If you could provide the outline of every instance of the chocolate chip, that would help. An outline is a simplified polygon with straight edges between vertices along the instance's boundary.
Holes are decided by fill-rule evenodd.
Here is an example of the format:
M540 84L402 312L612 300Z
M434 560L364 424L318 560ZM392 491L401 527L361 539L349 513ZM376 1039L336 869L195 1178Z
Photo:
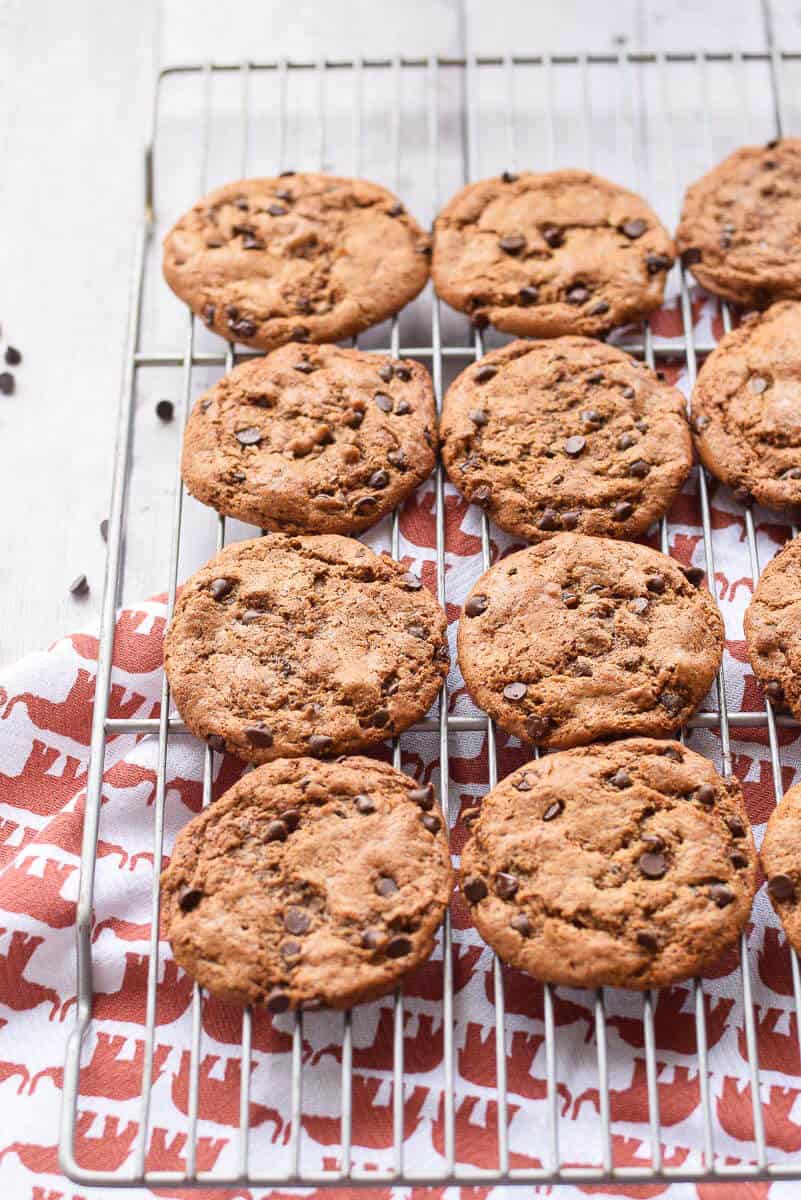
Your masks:
M369 950L374 950L379 946L381 939L381 935L380 931L372 930L367 930L362 934L361 941L362 947Z
M646 257L646 265L648 273L653 276L661 271L670 269L672 265L672 260L667 256L655 254L648 254Z
M638 862L639 868L642 874L648 878L657 879L662 877L667 872L667 862L664 855L660 852L648 851L640 855Z
M313 311L313 306L311 301L306 298L299 298L295 306L297 311L305 315L307 315Z
M487 364L478 367L473 376L475 382L480 383L489 382L497 373L497 367Z
M528 917L525 913L519 913L514 915L510 922L510 927L523 937L528 937L532 931L531 923Z
M388 452L387 457L388 462L397 469L404 471L408 469L409 463L404 452L399 450L393 450Z
M518 295L519 301L524 305L529 305L537 302L539 295L538 288L533 285L527 285L520 288Z
M488 889L484 880L478 876L470 876L464 880L462 888L465 896L470 903L477 903L484 899L488 894Z
M788 875L782 874L777 874L768 880L767 887L769 894L772 899L780 901L794 899L795 895L795 887L792 879Z
M542 235L546 243L552 248L557 248L563 244L563 235L561 230L554 226L547 226L542 230Z
M399 415L405 415L412 411L411 405L406 399L402 399L395 405L395 412ZM428 438L428 434L426 430L424 435Z
M558 817L562 812L564 808L563 802L560 800L556 800L549 805L545 810L542 817L542 821L550 821Z
M589 315L601 315L607 313L611 306L604 300L598 300L589 310Z
M366 495L356 499L353 504L354 512L358 515L368 515L377 509L378 503L375 497L371 495Z
M629 432L625 432L617 439L617 450L624 451L632 446L636 444L636 438Z
M400 364L395 366L395 376L402 381L405 382L410 381L412 373L410 369L404 365Z
M487 424L488 420L485 410L475 409L469 412L468 415L472 423L478 426L483 426Z
M284 926L287 931L295 935L299 935L307 932L311 925L311 918L307 911L301 908L295 907L289 907L284 916Z
M527 792L531 790L531 784L527 776L523 775L520 779L515 782L514 786L516 790L523 792Z
M69 586L69 590L72 595L79 596L86 595L89 591L89 584L86 575L82 574L75 578Z
M462 811L461 816L463 823L469 826L473 824L478 818L480 814L480 806L472 806Z
M651 467L649 463L642 459L636 459L628 466L628 475L637 478L645 478L650 472Z
M277 203L271 203L266 210L269 215L276 216L281 216L287 214L287 209L283 204Z
M277 199L284 201L291 202L293 199L293 194L288 188L276 189L275 195Z
M633 240L637 239L643 235L647 228L647 222L641 219L633 219L625 222L619 227L621 232L628 238Z
M780 478L794 480L801 479L801 467L790 467L780 473Z
M627 399L632 399L636 395L634 387L630 386L627 386L622 389L621 395Z
M378 894L384 897L388 897L397 893L399 889L395 879L390 876L379 876L375 885L375 889Z
M586 445L586 439L579 435L575 435L568 438L564 444L564 450L567 455L571 457L575 457L581 454Z
M746 832L744 824L737 817L726 817L726 824L733 837L739 838L745 836Z
M545 716L533 715L527 719L525 727L527 736L533 741L537 741L546 735L550 726L550 719Z
M257 427L248 427L241 430L236 431L235 436L239 443L244 446L258 445L262 439L262 431Z
M715 804L716 798L716 793L714 787L709 784L702 784L695 793L694 798L696 800L705 807L711 807Z
M489 324L489 319L487 315L483 313L477 312L472 316L471 321L473 328L480 330L486 329Z
M734 901L735 897L734 893L726 886L717 882L709 887L709 896L719 908L725 907Z
M496 893L501 899L508 900L514 897L519 888L519 881L517 877L507 872L498 872L495 877L495 889Z
M234 320L228 320L229 327L233 333L243 338L251 337L256 333L257 327L256 323L250 319L245 317Z
M427 629L423 626L418 624L412 624L407 627L407 633L411 636L423 641L428 635Z
M568 289L566 296L567 301L571 304L576 305L583 305L590 297L590 293L587 288L582 285L578 284Z
M702 261L702 252L699 248L691 247L682 252L682 263L686 266L690 266L699 262Z
M649 591L656 594L662 594L666 591L667 581L664 575L660 574L656 574L647 580L646 586Z
M558 530L561 526L561 521L558 513L552 509L546 509L541 516L537 523L537 528L544 531L551 531Z
M753 503L753 499L748 488L744 486L738 486L733 489L733 498L739 503L745 506L750 507Z
M280 841L286 841L288 836L288 827L282 819L276 819L269 822L265 831L265 841L269 842Z
M211 750L218 753L224 753L226 748L225 740L222 736L215 734L211 734L206 737L206 743Z
M700 586L705 577L705 569L691 566L687 567L680 566L680 569L690 584L694 586Z
M15 380L13 375L9 372L2 372L0 375L0 393L7 395L13 394L15 387Z
M102 540L107 543L108 535L108 529L109 523L108 519L104 519L100 523L99 528Z
M246 609L240 618L241 623L248 624L252 623L260 619L264 615L261 609Z
M215 306L211 304L206 304L202 311L202 320L208 325L213 324L216 312Z
M368 482L369 486L376 489L382 489L386 487L390 480L389 473L381 468L370 475Z
M302 947L300 943L289 940L280 945L280 953L283 958L293 958L298 956L302 952Z
M584 424L594 428L600 428L604 422L604 417L598 410L592 409L580 411L580 417Z
M677 693L670 691L665 691L659 696L659 701L666 710L672 716L676 716L681 710L683 706L683 700Z
M190 912L197 908L204 897L203 891L195 888L187 888L178 896L178 902L180 909L184 912Z
M629 603L629 609L634 613L640 615L644 614L649 609L649 602L647 598L643 597L636 597Z
M225 578L215 578L210 585L210 591L213 598L217 601L221 600L233 590L234 584L233 580Z
M663 756L669 758L678 763L683 763L683 755L681 749L676 746L667 746L662 752Z
M429 810L433 807L434 801L434 788L432 783L428 783L423 788L416 788L409 792L409 799L425 810Z
M566 530L574 530L578 526L580 519L580 513L574 510L570 510L562 514L562 527Z
M245 735L249 742L256 747L269 748L273 743L273 734L270 728L265 725L261 724L256 726L246 728Z
M749 381L750 390L757 395L761 394L768 388L768 381L764 378L760 376L752 376Z
M737 851L730 855L730 860L735 869L745 869L750 865L748 856L741 852Z
M608 781L610 785L621 790L631 786L632 780L629 774L624 768L620 768L610 777Z
M464 611L465 615L469 617L475 617L479 616L485 612L489 604L489 600L487 596L483 594L478 594L469 598L465 606Z
M281 815L281 819L286 825L290 831L294 831L300 824L301 815L299 810L290 808L284 811Z
M274 989L267 998L266 1003L267 1010L274 1014L279 1014L288 1010L290 1005L290 1000L288 994L278 989Z
M491 499L491 490L489 486L484 484L474 489L470 497L470 500L482 507L486 507L489 503Z
M166 399L161 399L157 404L155 409L157 417L162 421L166 423L171 422L174 416L174 406L172 402Z
M501 178L504 183L512 183L518 180L519 176L515 173L506 170L502 172Z
M5 352L5 362L9 365L15 366L20 364L22 361L22 357L21 353L16 347L8 346Z
M355 807L360 814L367 815L374 813L377 809L374 800L368 795L364 794L360 794L355 797Z
M412 949L412 943L409 937L399 935L391 939L388 944L386 950L387 955L391 958L400 958L409 954Z
M503 692L504 698L510 701L517 701L523 699L527 693L527 685L522 682L511 682L504 687Z
M385 383L389 383L393 377L394 371L392 364L387 363L381 367L378 371L379 378Z
M436 834L439 830L441 826L441 820L435 813L424 813L421 817L421 822L426 829L433 834Z
M784 699L784 691L780 682L776 680L768 681L764 686L764 692L771 702L776 703L782 703Z
M516 255L522 252L526 246L526 239L521 235L508 235L499 239L499 248L505 253L512 255Z
M658 949L658 941L654 935L646 931L639 931L636 936L637 943L644 949L651 953L655 953Z
M619 521L627 520L633 513L633 505L627 501L621 501L615 505L612 511L612 516L614 520Z
M387 211L387 215L394 218L404 214L404 207L402 203L396 201Z
M308 747L311 753L315 755L325 755L331 752L334 744L333 739L329 736L317 734L312 734L308 740Z
M386 413L391 413L393 410L393 401L390 396L381 392L379 392L374 395L374 402L380 410Z
M642 418L638 418L634 423L635 427L642 433L647 433L649 427L647 422ZM657 372L657 376L659 377L661 373ZM663 378L665 376L660 376Z
M309 374L317 370L316 365L306 360L302 360L294 365L293 369L298 372L304 374Z

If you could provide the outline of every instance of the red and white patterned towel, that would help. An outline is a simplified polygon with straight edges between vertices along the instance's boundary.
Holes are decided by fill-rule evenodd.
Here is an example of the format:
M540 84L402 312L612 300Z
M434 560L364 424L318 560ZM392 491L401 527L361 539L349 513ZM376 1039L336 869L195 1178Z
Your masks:
M74 917L98 641L90 632L74 634L4 673L0 695L0 1195L15 1200L54 1200L103 1194L67 1182L59 1173L56 1148L64 1045L75 1007ZM108 741L97 871L94 933L95 1019L86 1044L76 1151L81 1164L109 1171L124 1168L137 1137L147 962L157 738L117 736ZM459 1163L487 1167L497 1164L494 1019L491 958L457 898L453 908L455 943L456 1148ZM750 945L768 1146L772 1159L801 1163L801 1072L789 955L775 918L762 893L754 905ZM405 1162L414 1172L443 1168L441 959L437 956L409 982L405 1005ZM175 967L163 942L146 1164L153 1169L184 1169L188 1107L191 981ZM733 1163L753 1156L750 1092L737 955L731 953L707 985L712 1106L718 1155ZM535 1164L547 1153L542 992L525 975L505 971L511 1165ZM691 988L680 986L660 993L656 1015L664 1161L673 1166L697 1164L702 1132ZM565 1162L600 1162L599 1104L591 996L560 988L556 1003L561 1148ZM241 1017L238 1010L208 1000L203 1007L198 1167L233 1172L236 1168ZM354 1014L353 1160L360 1168L392 1164L392 1001L388 998ZM725 664L730 708L759 709L762 700L747 665L741 618L752 591L743 517L727 491L712 488L717 591L729 637ZM611 1105L616 1163L646 1164L650 1156L640 1000L608 991ZM252 1171L288 1166L290 1017L254 1016L251 1099ZM339 1151L341 1015L317 1013L305 1020L303 1166L311 1170L334 1166ZM118 616L110 717L158 715L166 605L157 598L123 611ZM448 614L453 638L459 606L481 566L478 515L451 492L447 498ZM192 737L176 737L168 759L166 851L178 830L201 806L202 751ZM732 757L758 838L774 802L766 731L737 731ZM434 587L434 494L431 482L408 505L402 517L402 554ZM486 739L475 733L452 740L450 801L453 815L483 793L487 779ZM559 1189L558 1196L621 1195L795 1197L798 1184ZM670 528L672 553L683 562L704 563L694 479L674 507ZM437 735L416 733L403 737L404 768L425 779L436 773ZM763 562L788 535L775 514L756 512ZM783 787L797 779L801 741L796 728L782 728ZM524 747L500 735L500 769L504 773L524 760ZM719 761L719 736L712 730L695 733L691 744ZM242 767L228 757L218 768L215 795L231 784ZM679 312L668 309L654 323L660 336L680 335ZM456 668L451 680L455 712L472 712ZM285 1194L240 1188L201 1196L255 1197ZM709 337L710 312L695 306L698 331ZM498 531L494 554L513 545ZM452 841L457 852L465 834L458 825ZM378 1187L365 1195L389 1197L389 1189ZM381 547L381 529L366 540Z

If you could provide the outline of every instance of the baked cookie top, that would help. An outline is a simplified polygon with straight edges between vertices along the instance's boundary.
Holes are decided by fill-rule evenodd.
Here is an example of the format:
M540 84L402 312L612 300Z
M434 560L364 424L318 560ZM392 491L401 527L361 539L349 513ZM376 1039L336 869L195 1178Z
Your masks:
M457 193L436 218L432 274L437 293L455 309L469 313L479 327L490 323L501 330L520 335L551 337L567 334L596 335L655 310L662 304L666 275L674 260L674 244L645 200L614 183L583 170L565 169L546 173L509 173L470 184Z
M424 715L434 700L449 667L445 613L417 577L386 555L378 555L357 541L336 535L295 537L276 533L227 546L184 583L165 640L165 667L174 701L189 730L219 750L226 749L246 760L262 762L285 756L342 754L367 747L405 729Z
M739 148L687 189L676 239L683 261L705 289L744 306L763 307L774 299L801 297L801 139L787 138L760 145Z
M751 665L768 698L779 707L787 706L796 718L801 720L801 538L797 537L787 543L783 548L765 567L744 617L744 628Z
M785 509L801 506L801 304L787 301L775 304L762 314L752 314L736 329L724 336L702 367L692 397L692 416L696 443L701 460L711 473L736 490L740 499L747 501L752 497L770 507Z
M418 294L428 279L430 240L393 193L371 182L322 174L288 172L279 177L233 181L203 197L175 224L164 239L164 274L169 285L211 329L226 339L270 350L291 341L332 342L347 338L393 315Z
M436 411L430 375L419 363L335 346L287 346L238 366L197 400L186 427L181 471L189 492L220 512L267 529L306 533L358 533L381 519L427 478L436 464Z
M171 860L162 877L164 928L178 963L212 993L224 999L266 1005L273 1013L312 1004L343 1008L387 993L429 956L452 891L452 873L446 833L434 807L433 790L385 764L357 757L330 764L307 758L277 760L244 775L224 796L191 820L178 835Z
M610 537L630 538L645 532L669 507L692 467L692 445L682 395L645 366L617 348L583 337L566 337L537 342L517 341L490 353L459 375L446 394L442 417L442 457L450 479L463 495L483 506L503 530L537 542L562 529Z
M767 882L767 891L773 907L780 919L790 943L797 951L801 951L801 912L798 905L801 897L801 784L797 784L788 790L770 816L760 851L760 856Z
M756 853L738 781L720 776L708 760L678 743L644 739L632 739L544 756L513 772L485 797L461 858L461 888L479 932L502 959L544 981L574 987L612 986L639 989L664 986L710 968L746 925L756 885Z
M708 689L721 662L724 640L723 623L711 594L691 582L673 559L644 545L563 532L538 545L503 558L479 579L467 598L458 627L458 660L465 682L474 701L506 730L526 742L559 749L581 745L600 739L634 734L663 735L676 731L696 709Z

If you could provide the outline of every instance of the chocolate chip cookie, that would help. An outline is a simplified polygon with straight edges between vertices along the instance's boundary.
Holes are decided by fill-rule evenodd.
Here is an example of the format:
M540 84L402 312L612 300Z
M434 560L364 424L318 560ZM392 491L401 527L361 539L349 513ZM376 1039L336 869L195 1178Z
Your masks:
M733 302L750 307L763 307L775 299L801 298L801 139L787 138L763 145L739 148L690 187L686 194L676 240L683 261L704 288Z
M176 706L191 732L218 750L228 750L246 760L264 762L284 756L341 754L368 747L408 728L429 710L449 667L445 613L417 577L385 554L378 555L356 540L334 535L296 537L274 533L226 547L184 584L165 641L165 667Z
M479 579L466 600L458 630L458 660L470 695L504 729L527 742L553 748L569 748L605 738L634 734L663 735L676 731L696 709L708 689L721 662L724 640L723 622L709 593L692 582L672 558L643 545L562 532L543 543L503 558Z
M289 172L277 178L250 179L229 183L199 200L172 228L164 240L164 274L169 285L214 332L229 340L270 350L291 341L332 342L349 337L395 314L418 294L428 279L430 240L393 193L371 182L322 174Z
M798 906L801 899L801 855L798 850L801 845L801 784L797 784L788 790L770 816L760 852L760 856L767 882L767 892L773 906L782 923L789 942L797 951L801 952L801 911Z
M461 858L461 888L479 932L504 960L545 982L576 987L610 986L640 989L665 986L710 968L737 937L748 919L757 881L756 854L738 780L719 776L711 762L678 743L646 739L634 739L547 755L517 770L486 795Z
M179 833L169 866L162 875L164 928L178 963L212 993L224 999L265 1006L274 1013L305 1006L344 1008L387 993L429 956L452 891L452 872L446 834L434 804L434 790L383 763L357 757L330 764L307 758L277 760L244 775L223 797L197 816Z
M576 530L585 534L629 538L643 533L667 511L693 465L692 447L682 395L645 366L615 347L579 336L538 342L516 341L492 352L460 374L447 392L442 415L443 460L449 477L462 494L483 506L502 530L539 542L560 530Z
M708 358L699 374L692 398L693 426L700 458L711 473L734 489L739 499L748 503L752 497L771 508L792 509L801 505L801 303L779 302L762 314L752 314L735 330L726 335Z
M261 359L254 359L235 368L197 401L187 423L181 470L189 492L222 513L268 529L289 532L357 533L371 526L404 500L433 470L436 460L436 412L430 375L419 363L333 346L310 347L286 346Z
M454 308L469 313L479 328L490 324L512 334L548 337L570 334L598 335L613 327L644 316L662 304L666 275L674 260L674 244L652 210L638 195L586 171L567 169L544 173L508 173L468 185L453 197L436 219L432 273L437 293Z
M760 578L744 618L744 628L751 665L768 698L779 707L787 706L796 718L801 720L801 538L795 537L769 562Z

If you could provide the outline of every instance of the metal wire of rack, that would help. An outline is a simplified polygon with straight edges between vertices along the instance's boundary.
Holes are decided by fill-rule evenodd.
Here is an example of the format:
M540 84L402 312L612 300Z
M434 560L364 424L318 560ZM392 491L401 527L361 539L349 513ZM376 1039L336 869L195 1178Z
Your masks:
M460 1164L455 1137L453 929L448 915L441 938L443 984L441 1081L444 1128L441 1170L414 1171L404 1147L404 1002L401 990L392 999L392 1166L387 1170L357 1168L352 1161L353 1030L350 1012L341 1018L340 1149L331 1169L305 1169L302 1152L303 1080L303 1014L294 1015L291 1037L288 1168L266 1172L251 1169L251 1065L254 1014L242 1012L240 1115L235 1170L222 1174L198 1169L198 1133L203 996L196 984L192 994L186 1166L182 1172L146 1168L160 958L158 871L154 871L146 998L145 1044L136 1140L125 1166L118 1171L89 1169L76 1159L75 1138L80 1099L81 1052L92 1024L93 989L92 936L96 857L107 736L125 734L149 735L159 739L153 841L155 863L163 856L169 739L185 734L183 723L170 714L166 679L158 718L126 719L108 717L115 625L125 553L126 504L134 440L134 392L138 372L161 367L179 373L185 420L190 406L194 373L200 368L230 368L253 351L197 349L197 324L190 314L182 347L167 351L142 346L142 309L155 233L155 152L158 148L160 96L171 80L188 77L202 80L201 148L197 194L210 188L209 152L214 80L221 76L237 78L240 88L239 167L243 176L254 171L249 102L254 78L266 74L278 82L277 171L285 167L289 140L287 82L296 72L317 81L318 162L327 166L326 93L328 78L348 75L354 84L352 170L364 171L365 74L380 72L392 79L389 109L390 186L401 187L403 85L408 77L424 88L432 215L440 204L440 97L443 78L456 79L461 89L464 181L487 174L482 153L482 85L490 75L496 97L500 86L505 166L555 166L559 132L554 100L557 73L567 71L578 81L585 166L599 169L591 75L596 67L612 72L619 111L604 116L626 134L639 191L649 197L648 141L652 102L660 104L676 207L684 184L673 136L670 72L690 70L702 101L700 113L705 162L716 161L707 73L722 64L740 81L749 68L763 71L770 85L774 137L787 130L787 86L782 74L801 54L724 52L643 54L537 55L469 59L402 58L342 61L183 64L162 70L156 87L152 142L145 156L145 214L136 249L113 486L77 916L78 1016L68 1043L60 1140L60 1159L67 1176L84 1184L111 1186L309 1186L403 1184L582 1183L801 1178L801 1162L771 1161L766 1140L747 938L743 933L739 946L744 1028L752 1102L753 1162L731 1162L716 1153L709 1079L709 1044L703 980L692 982L703 1136L696 1164L671 1165L663 1160L653 993L641 997L651 1162L633 1165L614 1162L609 1084L608 994L600 988L592 1004L599 1091L600 1154L598 1164L569 1165L561 1154L557 1083L558 1044L554 1012L556 988L543 987L546 1123L530 1132L544 1148L539 1167L511 1165L503 967L494 959L497 1144L496 1166L483 1169ZM430 366L439 405L448 368L465 366L484 352L485 334L477 331L469 338L445 335L439 301L430 297L430 340L403 346L397 317L380 352L420 358ZM729 712L722 670L716 687L717 709L696 713L688 726L718 732L723 772L732 771L730 729L766 729L777 800L783 791L778 728L798 725L765 702L763 711ZM441 804L449 826L454 823L448 796L449 754L453 737L474 732L486 734L489 787L498 780L498 757L494 725L483 716L453 715L446 683L433 716L414 728L438 738ZM695 340L689 283L678 266L681 337L661 340L646 323L620 343L652 365L658 360L681 357L691 386L701 357L715 344ZM536 70L543 79L545 152L535 164L523 153L516 77L522 68ZM181 560L184 496L176 463L167 609L173 609ZM441 465L434 480L437 594L446 602L445 483ZM697 472L705 565L709 581L715 580L715 553L707 479ZM751 578L756 581L760 566L754 514L746 510L745 523ZM212 800L213 751L204 749L203 804ZM796 955L791 956L796 1019L801 1030L801 973ZM753 126L746 87L735 86L744 131ZM480 533L484 570L491 560L490 526L482 514ZM389 530L389 552L399 555L399 519L396 511ZM216 547L224 546L230 522L216 517ZM661 549L670 550L668 519L660 528ZM401 738L394 742L394 763L401 764ZM723 328L731 328L731 312L722 306Z

